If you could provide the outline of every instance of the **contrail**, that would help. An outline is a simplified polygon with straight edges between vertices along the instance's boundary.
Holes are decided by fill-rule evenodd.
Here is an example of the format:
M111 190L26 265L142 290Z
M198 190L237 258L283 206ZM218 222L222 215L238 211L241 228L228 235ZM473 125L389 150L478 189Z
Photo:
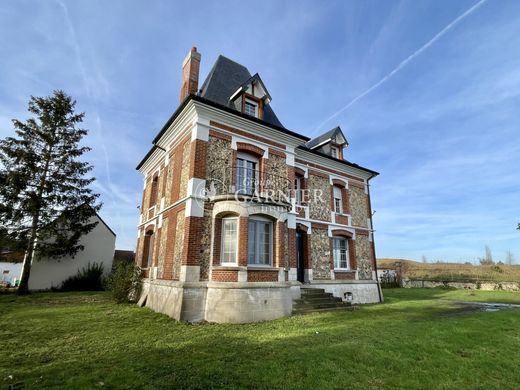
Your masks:
M488 0L481 0L451 22L425 44L404 60L395 68L376 83L356 97L352 99L349 103L336 112L321 123L316 130L319 130L323 125L343 112L365 96L370 93L384 83L403 68L411 61L427 49L456 25L466 17L472 13L484 3Z

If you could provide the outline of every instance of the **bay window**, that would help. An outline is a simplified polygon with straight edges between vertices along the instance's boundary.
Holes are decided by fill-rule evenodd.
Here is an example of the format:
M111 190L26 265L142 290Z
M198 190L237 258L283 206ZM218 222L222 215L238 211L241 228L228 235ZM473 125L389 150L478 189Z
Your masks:
M347 239L335 237L333 240L333 245L334 269L349 269L348 256L348 244Z
M253 265L271 265L272 251L272 239L273 225L271 221L256 219L249 219L248 244L248 264Z

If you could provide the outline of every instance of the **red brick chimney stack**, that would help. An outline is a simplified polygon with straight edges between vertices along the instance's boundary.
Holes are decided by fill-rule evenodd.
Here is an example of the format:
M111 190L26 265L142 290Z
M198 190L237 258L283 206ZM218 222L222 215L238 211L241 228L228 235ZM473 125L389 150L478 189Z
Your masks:
M180 95L180 102L182 103L186 97L190 94L196 94L198 90L199 69L200 67L201 54L197 52L197 48L193 47L186 57L183 62L182 69L182 79Z

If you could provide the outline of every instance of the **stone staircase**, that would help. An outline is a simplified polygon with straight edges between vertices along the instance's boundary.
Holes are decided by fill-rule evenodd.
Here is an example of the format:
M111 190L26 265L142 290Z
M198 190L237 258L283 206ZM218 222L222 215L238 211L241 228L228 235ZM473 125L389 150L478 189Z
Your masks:
M327 293L324 289L308 287L300 287L301 294L301 298L293 301L293 314L302 314L314 312L341 310L343 311L348 310L354 310L353 306L349 305L340 298L334 297L332 293Z

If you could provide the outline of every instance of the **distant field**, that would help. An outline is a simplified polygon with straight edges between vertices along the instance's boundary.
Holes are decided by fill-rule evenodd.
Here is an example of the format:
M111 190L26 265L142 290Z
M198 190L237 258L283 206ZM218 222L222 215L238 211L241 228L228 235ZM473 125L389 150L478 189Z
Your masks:
M379 267L395 267L401 265L403 278L443 281L465 281L469 282L484 281L507 282L520 282L520 265L493 265L489 266L464 264L458 263L424 263L403 259L378 259L377 263Z

